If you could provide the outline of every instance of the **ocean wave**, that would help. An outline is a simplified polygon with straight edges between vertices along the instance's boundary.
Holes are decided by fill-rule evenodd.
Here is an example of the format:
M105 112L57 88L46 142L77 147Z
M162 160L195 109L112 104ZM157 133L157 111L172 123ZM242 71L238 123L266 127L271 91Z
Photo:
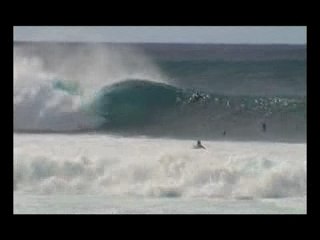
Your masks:
M181 84L181 79L177 82L173 74L173 79L168 79L155 63L138 51L130 49L123 52L106 47L97 46L91 49L85 46L77 47L66 47L51 45L46 48L37 48L32 45L14 46L14 132L83 132L87 131L104 132L110 132L122 134L140 134L158 136L197 138L216 138L280 140L288 141L293 140L304 141L306 137L306 97L301 95L289 96L274 95L270 96L256 96L251 93L240 95L217 94L219 89L209 88L202 90ZM183 61L175 61L169 69L173 70L177 68L187 74L189 70L195 74L200 72L190 68L195 64ZM236 69L238 73L244 66L247 72L250 65L255 63L237 63L229 62L229 70ZM210 67L210 71L221 71L226 63L221 61ZM201 69L205 67L207 61L201 61ZM196 76L192 75L193 83L197 82ZM228 83L226 87L232 89L232 84ZM214 78L214 82L224 82ZM264 123L267 129L261 128Z
M263 97L241 96L225 96L188 89L183 89L167 84L139 79L127 79L104 87L91 98L86 98L81 94L78 86L66 81L55 81L48 85L44 85L30 89L33 91L20 91L15 94L14 104L14 126L16 131L51 131L55 132L88 131L99 131L132 132L147 134L170 134L179 136L201 136L212 137L220 136L225 130L229 136L262 137L261 125L263 122L267 123L269 137L297 138L303 139L305 131L305 110L306 102L305 98L291 97Z

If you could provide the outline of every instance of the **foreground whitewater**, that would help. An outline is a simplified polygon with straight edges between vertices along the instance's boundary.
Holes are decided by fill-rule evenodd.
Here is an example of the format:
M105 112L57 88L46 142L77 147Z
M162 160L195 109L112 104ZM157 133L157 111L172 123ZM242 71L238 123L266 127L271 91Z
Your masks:
M208 150L198 150L192 149L193 142L189 140L161 139L142 137L128 138L97 134L14 134L14 213L207 213L306 213L306 144L254 142L203 141Z

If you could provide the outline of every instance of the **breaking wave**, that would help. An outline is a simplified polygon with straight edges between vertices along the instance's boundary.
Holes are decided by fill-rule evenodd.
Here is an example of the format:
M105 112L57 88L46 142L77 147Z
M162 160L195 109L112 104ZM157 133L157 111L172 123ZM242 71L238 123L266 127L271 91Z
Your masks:
M159 136L197 138L210 138L225 137L235 139L254 139L296 141L305 141L306 135L306 96L283 96L225 95L215 93L214 89L202 90L185 86L171 84L153 62L138 51L130 50L131 55L126 54L107 48L91 50L83 46L79 49L68 48L69 53L65 54L53 46L44 56L40 56L42 52L36 53L26 47L14 47L14 132L84 132L88 131L103 132L111 132L123 134L139 134ZM263 133L261 125L266 124L267 129Z
M306 98L274 97L230 96L216 95L211 93L179 88L171 85L144 80L131 79L123 81L104 87L91 98L82 95L83 90L76 84L66 81L54 81L49 85L41 86L25 92L21 91L15 99L14 120L15 131L51 131L56 132L89 131L93 130L98 131L133 132L147 134L168 134L180 136L205 136L209 138L221 135L223 130L227 131L228 136L240 136L251 137L261 133L260 125L263 121L267 123L270 137L275 137L282 128L280 137L291 139L298 138L303 139L305 131L305 114Z

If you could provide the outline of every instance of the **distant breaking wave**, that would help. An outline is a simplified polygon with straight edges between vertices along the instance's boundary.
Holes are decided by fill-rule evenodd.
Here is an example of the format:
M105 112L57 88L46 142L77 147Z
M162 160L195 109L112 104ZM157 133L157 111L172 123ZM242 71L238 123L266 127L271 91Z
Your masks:
M228 136L239 137L262 137L260 125L263 121L267 123L269 137L296 138L302 138L305 131L305 115L306 101L305 97L265 97L243 96L226 96L203 92L192 89L183 89L167 84L138 79L126 79L126 80L104 87L93 97L88 99L82 96L80 86L69 81L54 81L50 86L40 87L33 91L18 95L24 100L15 100L15 131L50 131L55 132L94 131L128 132L142 134L177 136L195 136L216 137L221 135L222 131L226 131Z

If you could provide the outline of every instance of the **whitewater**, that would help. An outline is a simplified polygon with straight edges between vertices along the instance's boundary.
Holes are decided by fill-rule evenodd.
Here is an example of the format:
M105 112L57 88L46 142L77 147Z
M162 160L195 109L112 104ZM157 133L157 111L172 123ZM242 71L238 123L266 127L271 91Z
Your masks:
M14 150L15 160L14 168L15 212L33 213L35 205L37 213L86 213L95 212L107 213L113 210L119 213L182 213L226 213L251 213L255 211L259 213L303 213L307 210L305 204L306 186L306 144L299 144L215 141L205 142L206 150L192 150L193 141L187 140L152 139L145 137L126 138L113 136L97 135L34 135L15 136ZM159 208L153 208L151 204L157 204ZM92 203L86 198L93 199L97 197Z
M216 213L220 214L263 213L306 213L306 130L305 63L303 47L262 46L265 56L258 55L259 49L245 47L242 55L231 46L220 52L221 46L192 46L152 45L138 46L126 45L35 43L15 43L14 52L14 213L58 213L62 214L101 213L119 214L142 213ZM201 139L207 150L197 150L192 148L197 139ZM262 132L261 123L267 123L267 132Z

